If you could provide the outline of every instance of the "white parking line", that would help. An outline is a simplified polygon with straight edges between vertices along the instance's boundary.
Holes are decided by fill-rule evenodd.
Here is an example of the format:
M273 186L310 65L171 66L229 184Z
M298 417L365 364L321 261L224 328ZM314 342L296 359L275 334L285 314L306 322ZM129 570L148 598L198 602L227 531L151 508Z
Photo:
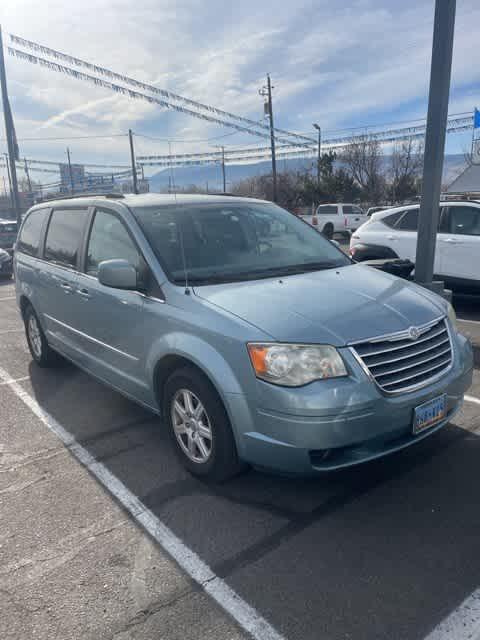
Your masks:
M197 554L188 547L139 500L124 484L77 442L73 436L51 416L41 408L37 401L24 390L4 369L0 368L0 380L9 385L18 398L39 418L44 425L58 437L69 450L121 504L132 516L184 570L206 592L247 632L256 640L286 640L256 610L245 601L220 578L210 568Z
M7 300L12 300L16 299L16 296L8 296L6 297L0 297L0 301Z
M10 330L0 330L0 335L12 333L20 333L24 331L24 329L12 329Z
M14 383L22 382L23 381L28 380L31 378L29 376L25 376L20 378L14 379L3 380L0 382L0 386L6 385L10 385Z
M478 589L473 593L426 637L425 640L478 640L480 637L480 589Z
M465 395L464 398L465 401L473 403L478 404L480 405L480 399L477 398L469 395Z

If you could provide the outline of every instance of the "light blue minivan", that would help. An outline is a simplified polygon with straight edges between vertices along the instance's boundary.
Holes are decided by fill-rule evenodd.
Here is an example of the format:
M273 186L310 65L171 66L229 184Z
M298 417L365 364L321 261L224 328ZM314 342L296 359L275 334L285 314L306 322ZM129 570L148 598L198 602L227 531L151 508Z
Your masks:
M441 298L417 285L353 262L312 227L270 202L235 197L148 194L144 195L79 197L38 204L27 213L20 231L14 258L17 296L32 357L41 366L53 366L63 357L162 417L183 464L194 474L220 482L239 471L245 463L281 472L311 474L358 464L407 447L436 432L455 415L472 380L472 352L469 342L457 332L453 308Z

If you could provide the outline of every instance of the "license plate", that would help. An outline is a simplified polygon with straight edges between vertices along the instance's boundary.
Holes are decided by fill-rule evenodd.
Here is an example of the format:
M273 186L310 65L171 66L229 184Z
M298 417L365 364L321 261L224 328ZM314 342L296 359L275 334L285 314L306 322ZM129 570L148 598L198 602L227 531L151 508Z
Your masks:
M446 394L440 396L422 404L415 408L414 412L413 433L416 434L433 426L444 419L446 415Z

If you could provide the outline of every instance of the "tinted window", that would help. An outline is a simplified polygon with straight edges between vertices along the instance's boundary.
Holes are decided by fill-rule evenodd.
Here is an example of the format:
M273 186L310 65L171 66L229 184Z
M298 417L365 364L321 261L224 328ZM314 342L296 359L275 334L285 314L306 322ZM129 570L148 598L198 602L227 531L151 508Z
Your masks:
M105 260L114 259L123 259L127 260L139 270L140 264L140 255L135 245L123 223L115 216L110 213L97 210L92 227L88 246L86 272L90 275L97 275L99 263Z
M36 256L38 252L42 228L48 211L47 209L32 211L26 218L23 225L17 247L17 249L31 256Z
M182 253L184 253L189 279L193 284L205 284L213 282L250 280L325 269L349 265L349 259L314 229L291 214L273 204L241 204L233 202L220 204L148 207L138 207L133 210L154 251L172 279L180 284L184 282L185 274Z
M16 232L17 230L17 223L13 222L11 223L0 223L0 234L5 233L9 233Z
M404 213L404 211L400 211L393 213L384 217L382 217L380 221L390 227L394 228L400 218Z
M415 208L406 211L401 219L396 226L396 228L401 230L408 231L416 231L418 227L418 219L419 209Z
M331 214L337 214L337 207L334 205L324 205L318 207L317 212L318 215Z
M76 267L84 227L88 213L87 209L77 209L75 210L54 210L51 217L47 232L44 257L46 259L68 267Z
M465 206L450 206L450 233L456 234L480 236L480 208Z

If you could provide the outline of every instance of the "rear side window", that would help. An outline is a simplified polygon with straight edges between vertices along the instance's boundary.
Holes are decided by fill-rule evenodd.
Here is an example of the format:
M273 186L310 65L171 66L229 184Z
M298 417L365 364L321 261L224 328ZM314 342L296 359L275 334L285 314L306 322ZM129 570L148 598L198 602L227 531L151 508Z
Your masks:
M114 259L125 259L138 270L140 267L140 255L135 245L123 223L115 215L100 210L96 212L92 227L88 246L86 271L89 275L97 276L99 263L105 260Z
M30 213L25 220L21 230L20 236L17 245L17 250L31 256L37 256L40 243L42 229L49 209L42 209L40 210L36 210Z
M334 205L322 205L324 206L319 206L317 210L317 215L332 214L337 214L337 207Z
M406 211L401 219L397 224L395 228L405 231L416 231L418 227L418 223L419 209L417 208L415 209L411 209Z
M393 213L386 216L382 217L380 221L386 225L392 228L394 228L401 217L404 213L404 211L399 211L394 213Z
M59 209L53 211L48 228L45 245L45 250L44 255L45 259L70 268L76 268L85 224L88 213L88 209L63 210Z

